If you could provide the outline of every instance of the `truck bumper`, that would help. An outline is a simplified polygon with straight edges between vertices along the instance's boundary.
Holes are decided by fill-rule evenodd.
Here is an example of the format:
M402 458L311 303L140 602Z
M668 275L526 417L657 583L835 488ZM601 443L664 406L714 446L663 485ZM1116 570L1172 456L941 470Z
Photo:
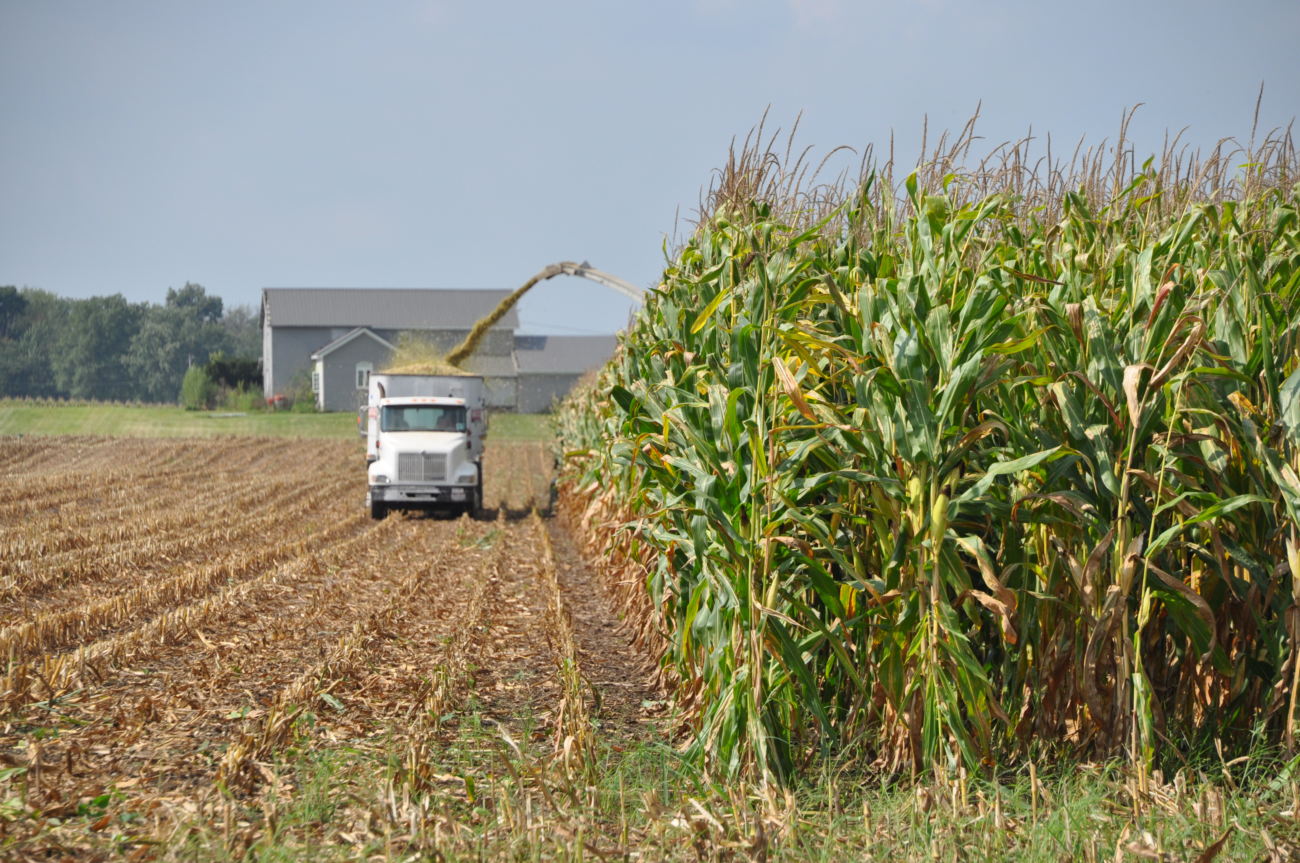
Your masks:
M390 507L413 506L431 506L443 504L464 504L472 501L474 486L438 485L388 484L370 486L367 497L367 504L382 503Z

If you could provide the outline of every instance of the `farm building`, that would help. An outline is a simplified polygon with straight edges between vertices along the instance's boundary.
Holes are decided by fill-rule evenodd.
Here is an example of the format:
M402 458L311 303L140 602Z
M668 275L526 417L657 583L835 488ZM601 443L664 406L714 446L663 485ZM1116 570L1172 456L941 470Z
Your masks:
M515 354L518 378L517 389L517 411L527 413L548 412L554 402L568 393L576 380L587 371L601 366L613 354L617 341L615 336L515 335Z
M494 308L510 292L493 290L320 288L264 288L261 311L263 334L263 389L269 398L293 389L295 381L310 379L318 408L329 411L353 411L371 371L384 369L403 331L413 331L445 352L463 340L475 322ZM532 412L548 410L555 398L563 395L586 370L600 366L614 352L614 336L527 336L515 334L519 321L513 308L488 332L474 354L465 364L466 370L485 377L491 407Z

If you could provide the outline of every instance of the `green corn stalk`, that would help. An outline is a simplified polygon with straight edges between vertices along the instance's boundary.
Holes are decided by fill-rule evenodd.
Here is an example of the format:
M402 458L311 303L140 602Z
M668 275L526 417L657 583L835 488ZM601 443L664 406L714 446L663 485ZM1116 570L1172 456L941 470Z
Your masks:
M956 772L1018 760L1045 746L1129 756L1145 775L1155 766L1157 739L1247 746L1255 730L1291 741L1297 706L1297 512L1300 511L1300 189L1280 181L1237 200L1201 200L1187 184L1150 172L1116 185L1116 196L1070 191L1037 210L1004 191L966 194L960 184L910 176L898 195L872 175L836 206L803 213L806 200L745 200L736 190L765 188L761 177L733 188L736 196L706 219L663 276L595 387L561 409L566 481L622 513L695 731L692 753L718 774L790 778L809 761L834 755L897 770ZM1275 177L1294 176L1294 151L1277 157Z

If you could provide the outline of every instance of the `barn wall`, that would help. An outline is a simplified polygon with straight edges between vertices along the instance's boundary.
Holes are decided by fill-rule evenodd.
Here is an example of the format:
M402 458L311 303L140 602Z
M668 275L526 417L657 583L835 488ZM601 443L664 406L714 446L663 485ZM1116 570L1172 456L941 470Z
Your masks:
M355 411L358 405L358 396L364 397L365 390L356 388L356 364L363 361L370 362L375 371L381 371L388 364L389 350L368 336L363 335L357 337L323 357L322 395L319 404L327 411Z
M488 376L484 378L485 396L488 407L512 411L516 410L517 388L517 381L514 377L494 376Z
M576 374L522 374L518 375L518 411L522 413L541 413L550 411L555 401L564 397L573 387L580 375Z
M274 327L271 334L270 368L274 373L268 373L264 391L267 397L277 394L284 394L297 374L305 369L310 374L311 364L311 354L331 341L349 332L348 328Z
M263 392L268 396L273 393L274 358L273 343L273 329L265 316L265 309L263 309L262 336L262 373L263 379L262 384Z

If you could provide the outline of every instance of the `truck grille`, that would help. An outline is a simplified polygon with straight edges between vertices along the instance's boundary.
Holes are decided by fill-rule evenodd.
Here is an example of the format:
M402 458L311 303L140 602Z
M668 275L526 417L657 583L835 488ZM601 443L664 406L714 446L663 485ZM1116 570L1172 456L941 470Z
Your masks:
M397 482L441 482L445 480L446 470L446 455L442 453L423 454L419 453L399 453L397 467Z

